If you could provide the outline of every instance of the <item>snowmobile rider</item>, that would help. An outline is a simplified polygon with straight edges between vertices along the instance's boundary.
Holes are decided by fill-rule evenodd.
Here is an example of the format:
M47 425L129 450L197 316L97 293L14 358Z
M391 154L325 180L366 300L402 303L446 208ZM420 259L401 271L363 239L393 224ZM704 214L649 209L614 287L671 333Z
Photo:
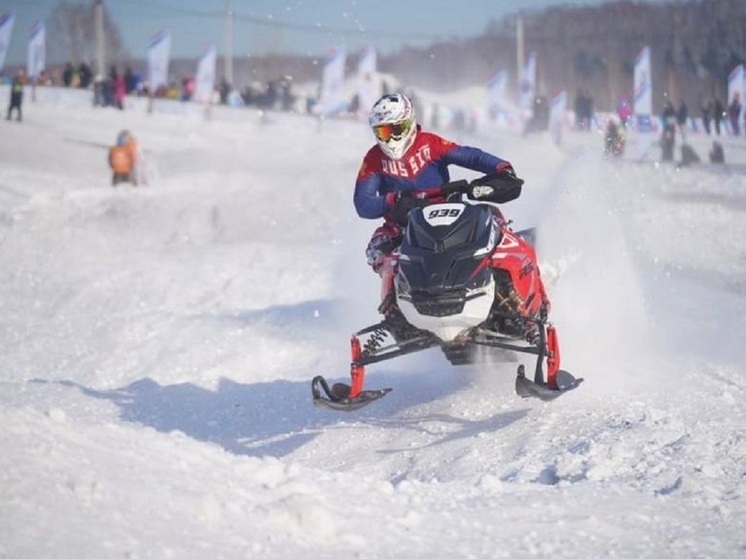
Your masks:
M433 133L423 131L416 121L412 101L402 93L386 94L374 104L369 115L369 122L375 136L376 144L366 154L356 180L354 195L354 205L359 216L368 219L384 218L384 224L375 230L366 250L367 261L376 273L380 273L385 256L389 255L401 242L407 214L414 208L427 205L428 201L415 197L413 192L439 186L450 181L448 166L455 165L488 175L504 173L515 175L512 165L508 162L474 147L462 146L447 140Z

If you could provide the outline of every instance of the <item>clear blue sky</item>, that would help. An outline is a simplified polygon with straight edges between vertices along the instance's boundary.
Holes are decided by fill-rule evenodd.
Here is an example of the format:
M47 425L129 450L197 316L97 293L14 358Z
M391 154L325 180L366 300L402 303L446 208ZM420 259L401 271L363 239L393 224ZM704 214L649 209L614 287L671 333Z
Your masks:
M610 0L298 0L232 0L235 22L234 54L238 57L264 54L268 52L287 52L323 55L334 46L343 45L353 51L371 43L384 53L405 45L423 46L441 39L473 37L482 33L490 21L520 10L533 9L557 5L584 5L605 3ZM223 14L228 0L104 0L105 6L121 32L127 49L133 58L145 58L149 37L161 29L170 29L172 36L172 56L198 57L206 44L215 43L220 54L224 51L225 21ZM6 65L24 63L30 29L35 21L46 19L60 0L0 0L0 14L11 11L17 16ZM89 4L91 0L67 0L68 3Z

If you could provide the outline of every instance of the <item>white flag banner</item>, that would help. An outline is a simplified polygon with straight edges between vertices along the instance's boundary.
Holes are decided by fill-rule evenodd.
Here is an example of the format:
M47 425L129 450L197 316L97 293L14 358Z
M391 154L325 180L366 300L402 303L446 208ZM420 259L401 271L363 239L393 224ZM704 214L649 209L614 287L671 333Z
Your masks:
M200 59L198 65L196 79L194 99L198 102L203 103L211 101L214 92L216 72L216 46L210 45Z
M154 94L159 87L168 87L168 68L170 60L171 40L170 32L166 30L162 30L154 35L149 41L147 54L148 58L148 77L151 94Z
M738 117L738 122L743 121L746 104L744 100L744 96L746 92L746 77L743 64L739 64L730 72L728 80L728 104L730 105L737 96L738 100L741 105L741 110Z
M10 41L15 20L15 14L8 12L0 16L0 72L3 69Z
M335 115L347 107L347 103L344 92L344 75L346 56L346 48L335 48L327 57L324 66L322 76L319 104L319 109L321 116L327 117Z
M650 47L646 46L641 51L637 57L634 68L634 113L636 117L638 128L642 131L649 131L651 127L652 105L652 89L651 70Z
M652 86L650 46L645 46L637 56L634 68L634 95L633 106L635 118L635 125L637 132L637 149L639 158L643 159L649 154L654 144L653 139L652 100Z
M508 77L508 72L505 70L500 70L489 80L486 86L486 109L489 121L496 121L505 110L505 102Z
M43 21L38 21L32 28L28 45L27 60L27 76L31 79L36 79L45 70L46 54L45 25Z
M522 68L522 75L520 81L519 104L520 108L525 109L532 109L536 93L537 71L537 56L535 52L532 52Z
M562 136L565 128L567 107L567 93L564 89L554 97L551 101L549 120L549 129L552 137L558 146L561 142Z
M358 84L359 115L363 118L367 117L369 110L377 100L379 96L379 90L375 76L377 69L377 54L374 47L368 46L362 52L359 60L357 74Z

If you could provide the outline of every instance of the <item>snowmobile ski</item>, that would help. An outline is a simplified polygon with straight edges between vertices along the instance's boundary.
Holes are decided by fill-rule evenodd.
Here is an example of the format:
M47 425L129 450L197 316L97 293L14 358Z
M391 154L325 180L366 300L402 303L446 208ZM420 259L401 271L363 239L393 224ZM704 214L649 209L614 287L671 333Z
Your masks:
M351 387L343 383L335 383L330 389L325 379L321 376L316 376L312 381L312 395L314 405L328 408L339 411L353 411L359 409L384 396L393 389L387 388L375 390L362 390L356 397L349 398Z
M340 411L351 411L359 409L384 396L393 389L387 388L375 390L363 390L365 372L364 353L358 336L351 336L351 352L352 356L351 369L351 385L343 383L336 383L330 388L323 376L316 376L312 381L312 396L314 405L321 406Z
M515 384L515 390L517 395L523 398L538 398L544 401L550 401L571 390L575 389L579 384L583 382L584 378L576 378L569 372L562 370L557 371L555 378L556 385L553 387L546 383L529 380L525 375L525 367L521 364L518 368Z

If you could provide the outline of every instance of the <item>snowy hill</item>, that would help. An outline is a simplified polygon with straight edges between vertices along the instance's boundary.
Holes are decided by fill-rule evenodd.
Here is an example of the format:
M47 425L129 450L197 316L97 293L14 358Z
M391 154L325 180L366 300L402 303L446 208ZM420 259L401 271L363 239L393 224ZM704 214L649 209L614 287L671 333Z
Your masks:
M369 368L367 386L395 388L386 398L358 412L342 414L312 407L309 380L318 373L339 381L349 377L349 333L376 321L378 281L365 265L364 247L376 223L357 219L350 200L354 178L372 135L361 123L217 108L209 122L187 105L162 105L153 115L133 99L125 112L90 107L87 101L51 92L24 106L25 121L0 122L0 349L0 558L161 557L373 558L396 557L740 557L746 553L746 348L742 342L746 323L746 139L725 138L728 167L703 164L683 169L648 162L603 160L598 133L568 133L559 148L548 137L501 134L454 138L509 158L526 182L523 197L504 208L517 227L539 226L541 256L563 352L563 367L587 379L579 389L549 404L518 399L513 392L514 364L452 368L436 349ZM145 152L150 180L148 187L110 187L105 148L123 127L133 130ZM698 137L691 141L703 157L711 140Z

